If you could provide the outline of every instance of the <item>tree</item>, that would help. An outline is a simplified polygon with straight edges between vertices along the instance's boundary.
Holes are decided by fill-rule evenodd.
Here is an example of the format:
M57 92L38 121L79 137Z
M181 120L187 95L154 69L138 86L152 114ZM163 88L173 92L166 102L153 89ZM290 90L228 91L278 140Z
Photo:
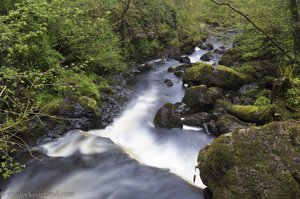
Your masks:
M290 0L290 3L291 19L293 29L294 45L294 50L295 58L299 63L300 61L300 27L299 10L298 12L300 1L298 0Z
M294 48L294 52L295 56L293 57L291 51L287 51L285 46L282 46L277 40L277 39L272 37L272 35L258 25L254 20L249 17L243 12L234 7L231 3L215 0L210 0L216 4L229 7L231 10L238 14L251 24L254 28L265 36L273 46L275 46L282 54L295 63L299 63L298 57L300 53L300 35L299 16L298 9L297 4L298 6L298 1L296 0L290 0L291 20L291 25L293 28Z

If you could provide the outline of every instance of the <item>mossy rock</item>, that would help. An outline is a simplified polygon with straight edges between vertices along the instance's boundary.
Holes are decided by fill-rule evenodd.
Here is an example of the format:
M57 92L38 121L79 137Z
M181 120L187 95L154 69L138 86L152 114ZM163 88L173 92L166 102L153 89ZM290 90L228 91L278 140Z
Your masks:
M200 169L200 174L203 181L212 193L214 199L234 199L243 198L250 199L254 198L267 199L293 199L300 198L300 165L299 161L300 147L300 121L287 121L285 122L275 122L259 127L253 127L246 129L234 131L233 133L225 134L219 137L210 144L200 150L198 158L198 166Z
M214 66L204 63L199 63L191 67L186 69L183 79L184 82L198 85L203 84L210 87L213 86L219 87L228 90L237 90L244 85L248 81L246 76L232 69L222 65Z
M212 109L217 99L221 98L222 96L222 89L213 87L209 88L204 85L199 85L201 86L194 86L186 90L185 95L182 101L182 102L186 104L195 111L199 111L208 110Z
M176 128L182 128L183 126L182 122L180 117L175 114L176 105L175 107L175 105L171 103L168 103L164 105L157 111L154 121L155 128L156 127L167 128L169 129Z
M252 125L241 121L237 118L233 116L228 114L224 114L219 117L216 123L217 129L218 127L219 134L223 134L231 132L235 130L247 128L251 126Z
M271 107L272 106L261 106L245 105L247 106L239 105L234 105L230 108L229 113L235 116L241 120L247 122L249 122L263 124L270 122L272 120Z

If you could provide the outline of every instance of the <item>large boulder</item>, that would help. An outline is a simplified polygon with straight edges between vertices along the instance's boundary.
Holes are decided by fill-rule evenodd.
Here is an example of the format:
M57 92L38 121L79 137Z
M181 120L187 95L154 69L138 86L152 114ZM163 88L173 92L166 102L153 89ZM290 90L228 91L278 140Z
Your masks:
M237 118L233 116L228 114L224 114L219 117L216 123L216 125L218 129L219 134L222 134L231 132L235 130L242 129L250 127L250 125L241 121Z
M213 199L237 199L244 198L249 199L253 198L268 199L293 199L300 198L300 121L288 121L286 122L276 122L260 127L252 127L248 129L237 130L232 133L222 135L215 140L209 145L200 150L198 158L198 165L202 181L207 185L211 193Z
M154 121L154 123L155 127L168 128L168 129L177 128L182 128L183 126L182 122L180 117L175 114L175 105L170 103L168 103L164 105L160 108L156 114Z
M198 111L208 110L212 109L217 99L221 98L222 96L222 89L221 89L214 87L209 88L204 85L199 85L201 86L193 86L187 89L185 93L185 95L182 101L184 103L188 105L193 110L197 112Z
M243 86L247 81L247 80L246 76L230 68L221 65L215 66L209 65L211 64L202 63L198 63L192 67L188 68L185 70L185 74L183 80L186 83L190 83L200 85L200 84L204 84L208 86L214 86L222 88L228 90L237 90Z
M270 122L272 119L272 108L269 106L262 107L258 106L248 105L242 106L244 105L234 105L230 107L229 113L235 116L241 120L247 122L251 122L255 123L264 124Z

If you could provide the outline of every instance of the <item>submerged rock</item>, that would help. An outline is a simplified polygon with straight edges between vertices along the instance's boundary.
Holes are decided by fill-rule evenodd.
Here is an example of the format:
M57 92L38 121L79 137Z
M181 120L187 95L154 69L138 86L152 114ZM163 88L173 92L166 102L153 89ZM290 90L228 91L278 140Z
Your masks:
M200 85L200 84L204 84L208 86L216 86L224 89L231 90L237 90L243 86L247 81L247 80L246 76L232 69L222 65L214 66L204 63L198 63L192 67L185 70L185 76L184 74L183 82L188 83L192 83Z
M168 128L168 129L177 128L182 128L183 126L181 119L178 115L175 114L175 105L170 103L168 103L164 105L160 108L156 114L154 121L154 123L155 127Z
M166 86L171 87L174 85L172 81L169 79L165 79L164 82L166 85Z
M214 199L252 198L273 199L280 199L284 198L293 199L300 198L300 121L288 121L286 122L276 122L260 127L253 127L246 129L234 131L233 133L223 135L219 137L210 144L200 150L198 158L198 166L200 169L200 175L202 180L208 187Z

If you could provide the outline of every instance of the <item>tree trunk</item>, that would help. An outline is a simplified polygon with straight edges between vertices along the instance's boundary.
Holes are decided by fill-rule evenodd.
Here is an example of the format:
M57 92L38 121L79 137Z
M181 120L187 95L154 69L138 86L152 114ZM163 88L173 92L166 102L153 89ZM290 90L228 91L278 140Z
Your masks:
M293 30L294 42L294 47L295 57L298 61L299 63L300 59L300 26L299 22L300 22L299 16L298 5L300 1L298 0L290 0L290 9L291 13Z

